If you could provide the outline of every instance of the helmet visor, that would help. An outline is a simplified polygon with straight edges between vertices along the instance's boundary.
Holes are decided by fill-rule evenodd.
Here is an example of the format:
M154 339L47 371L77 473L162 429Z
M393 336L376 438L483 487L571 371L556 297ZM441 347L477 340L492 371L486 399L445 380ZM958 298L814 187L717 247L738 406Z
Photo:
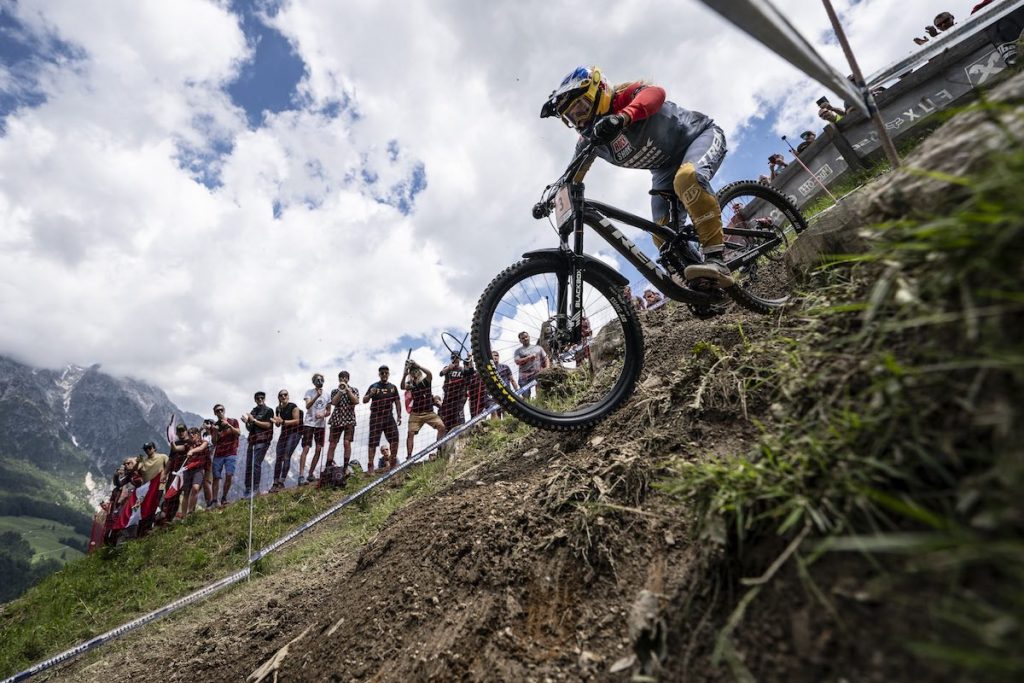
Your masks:
M584 93L571 102L562 112L561 117L564 122L571 127L579 129L586 125L590 119L594 104L593 98L589 97L589 93Z

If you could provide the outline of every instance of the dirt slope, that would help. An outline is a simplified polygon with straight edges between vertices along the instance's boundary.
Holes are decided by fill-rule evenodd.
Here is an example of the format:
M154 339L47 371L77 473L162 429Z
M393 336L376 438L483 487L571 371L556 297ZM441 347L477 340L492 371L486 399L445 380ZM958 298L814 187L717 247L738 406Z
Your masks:
M741 341L739 322L747 335L772 326L770 320L731 314L710 322L695 321L681 306L643 314L649 354L641 388L628 406L592 432L570 436L536 433L513 452L500 454L446 490L396 513L383 531L357 557L341 553L321 558L305 572L288 572L260 579L101 651L98 661L76 663L54 675L61 680L105 680L113 672L132 677L156 669L168 680L242 680L294 638L305 633L280 662L280 680L562 680L628 678L633 666L613 676L608 668L634 653L628 626L630 610L644 587L663 597L700 581L687 540L688 516L661 497L649 495L652 475L665 454L697 456L710 451L735 452L755 433L752 426L727 414L689 408L700 373L690 357L700 341L727 348ZM718 680L718 673L706 670L701 679Z

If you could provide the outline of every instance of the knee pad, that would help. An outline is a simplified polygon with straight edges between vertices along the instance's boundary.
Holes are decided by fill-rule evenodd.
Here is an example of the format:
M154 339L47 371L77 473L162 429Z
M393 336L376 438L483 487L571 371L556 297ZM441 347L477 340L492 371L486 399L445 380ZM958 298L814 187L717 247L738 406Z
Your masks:
M674 178L673 186L676 193L683 203L695 225L699 225L714 216L720 214L720 208L714 195L710 190L710 186L708 180L698 173L692 163L688 162L681 165Z
M697 173L693 163L687 162L680 166L674 178L673 187L677 195L681 200L692 220L702 244L706 247L722 243L722 233L721 210L716 198L710 190L708 179Z

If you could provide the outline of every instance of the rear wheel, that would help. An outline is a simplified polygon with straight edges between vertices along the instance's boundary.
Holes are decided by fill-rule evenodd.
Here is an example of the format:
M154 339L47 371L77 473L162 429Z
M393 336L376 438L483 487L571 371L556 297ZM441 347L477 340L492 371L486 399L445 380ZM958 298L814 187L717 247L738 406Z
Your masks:
M735 301L745 307L762 313L785 305L790 297L791 279L783 261L784 254L792 240L807 227L806 221L790 200L775 189L761 183L750 181L741 181L724 186L717 195L722 211L726 245L725 261L732 264L737 285L743 292L732 292ZM759 252L752 258L748 258L755 250Z
M509 267L495 278L482 295L475 312L472 327L473 357L489 392L504 409L533 426L557 430L578 430L599 422L630 396L641 371L643 360L643 337L635 309L624 300L622 287L597 270L585 269L583 279L582 338L576 341L558 338L556 313L559 293L568 291L569 265L553 260L532 258ZM517 392L509 385L504 365L523 386L535 382L529 391ZM541 369L533 363L547 357L548 367ZM525 356L533 358L520 365L515 362ZM525 332L528 338L525 349L520 336Z

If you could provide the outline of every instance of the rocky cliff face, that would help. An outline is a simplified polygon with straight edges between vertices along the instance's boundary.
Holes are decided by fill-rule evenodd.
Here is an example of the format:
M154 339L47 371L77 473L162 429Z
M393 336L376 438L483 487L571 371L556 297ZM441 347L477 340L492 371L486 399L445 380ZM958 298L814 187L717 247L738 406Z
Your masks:
M0 355L0 462L28 464L66 483L71 491L84 497L88 494L87 477L102 483L122 458L139 452L141 443L151 440L163 445L166 425L172 413L192 425L201 422L201 416L181 411L161 389L130 378L116 378L102 372L97 364L89 368L71 366L60 370L36 369ZM0 495L10 488L6 482L0 481ZM105 488L100 486L96 494L106 494Z

